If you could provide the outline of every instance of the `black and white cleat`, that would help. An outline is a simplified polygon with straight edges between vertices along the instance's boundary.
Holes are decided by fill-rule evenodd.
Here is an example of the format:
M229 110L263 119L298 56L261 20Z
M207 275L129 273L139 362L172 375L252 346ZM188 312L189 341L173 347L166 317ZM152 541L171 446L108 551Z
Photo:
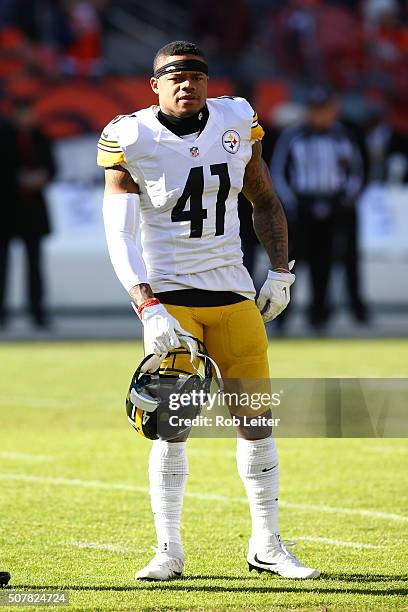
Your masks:
M320 572L303 564L288 550L288 546L294 545L294 542L284 543L281 539L279 534L275 533L266 547L265 545L262 551L258 551L251 540L247 558L249 572L254 570L259 574L267 572L291 579L304 579L317 578L320 576Z
M11 576L9 572L0 571L0 587L8 586L7 585L11 578Z

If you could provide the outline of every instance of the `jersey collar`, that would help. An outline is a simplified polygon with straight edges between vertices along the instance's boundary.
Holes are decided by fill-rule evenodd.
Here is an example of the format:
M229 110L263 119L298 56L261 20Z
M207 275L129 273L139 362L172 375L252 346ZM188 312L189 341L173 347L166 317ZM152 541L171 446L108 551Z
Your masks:
M207 105L209 112L208 120L204 129L193 142L183 139L172 132L159 122L156 116L155 107L150 107L151 114L153 117L153 123L157 129L157 133L155 138L158 144L168 147L193 160L191 150L192 146L199 148L199 155L194 158L200 164L200 157L204 156L218 138L220 138L220 127L222 130L223 124L221 115L217 108L211 104L211 100L207 100Z

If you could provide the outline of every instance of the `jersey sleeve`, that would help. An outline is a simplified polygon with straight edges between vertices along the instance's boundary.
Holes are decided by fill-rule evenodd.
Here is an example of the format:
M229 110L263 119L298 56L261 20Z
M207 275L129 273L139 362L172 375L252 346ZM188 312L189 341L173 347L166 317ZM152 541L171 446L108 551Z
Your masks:
M104 167L109 167L125 163L126 159L124 151L120 145L117 131L113 122L110 122L104 129L98 142L97 149L97 165Z
M252 121L251 128L251 142L254 142L262 139L265 133L261 125L259 124L257 112L253 111Z
M260 124L259 124L257 112L252 107L250 103L245 98L239 97L233 97L230 102L231 108L238 116L243 123L245 131L251 144L262 139L264 135L264 131Z

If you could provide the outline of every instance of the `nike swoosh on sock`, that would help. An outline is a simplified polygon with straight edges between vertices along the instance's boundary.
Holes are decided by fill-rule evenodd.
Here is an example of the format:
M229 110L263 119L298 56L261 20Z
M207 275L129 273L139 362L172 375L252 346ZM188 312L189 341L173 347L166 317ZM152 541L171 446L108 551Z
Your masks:
M262 471L263 473L266 472L270 471L278 466L276 465L274 466L273 466L270 468L263 468Z

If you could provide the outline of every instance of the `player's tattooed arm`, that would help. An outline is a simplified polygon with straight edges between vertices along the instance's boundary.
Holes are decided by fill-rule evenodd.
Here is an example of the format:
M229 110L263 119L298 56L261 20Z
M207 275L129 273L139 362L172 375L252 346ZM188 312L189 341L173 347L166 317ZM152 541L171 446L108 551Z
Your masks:
M253 205L253 223L255 232L260 242L267 252L273 269L279 271L288 271L288 237L286 217L282 206L274 189L267 165L262 158L262 147L261 142L256 142L253 146L251 159L246 167L243 186L243 193Z
M105 194L121 194L132 193L139 194L140 192L139 186L135 183L130 174L127 170L119 165L105 168ZM130 290L129 294L133 303L138 306L145 300L154 296L153 292L149 284L144 283L133 286Z
M142 284L136 285L130 289L129 294L133 303L138 307L146 300L154 297L154 295L150 285L146 283L147 284Z
M136 194L140 193L139 186L135 183L130 174L126 169L119 165L105 168L105 193L108 194L134 193Z

